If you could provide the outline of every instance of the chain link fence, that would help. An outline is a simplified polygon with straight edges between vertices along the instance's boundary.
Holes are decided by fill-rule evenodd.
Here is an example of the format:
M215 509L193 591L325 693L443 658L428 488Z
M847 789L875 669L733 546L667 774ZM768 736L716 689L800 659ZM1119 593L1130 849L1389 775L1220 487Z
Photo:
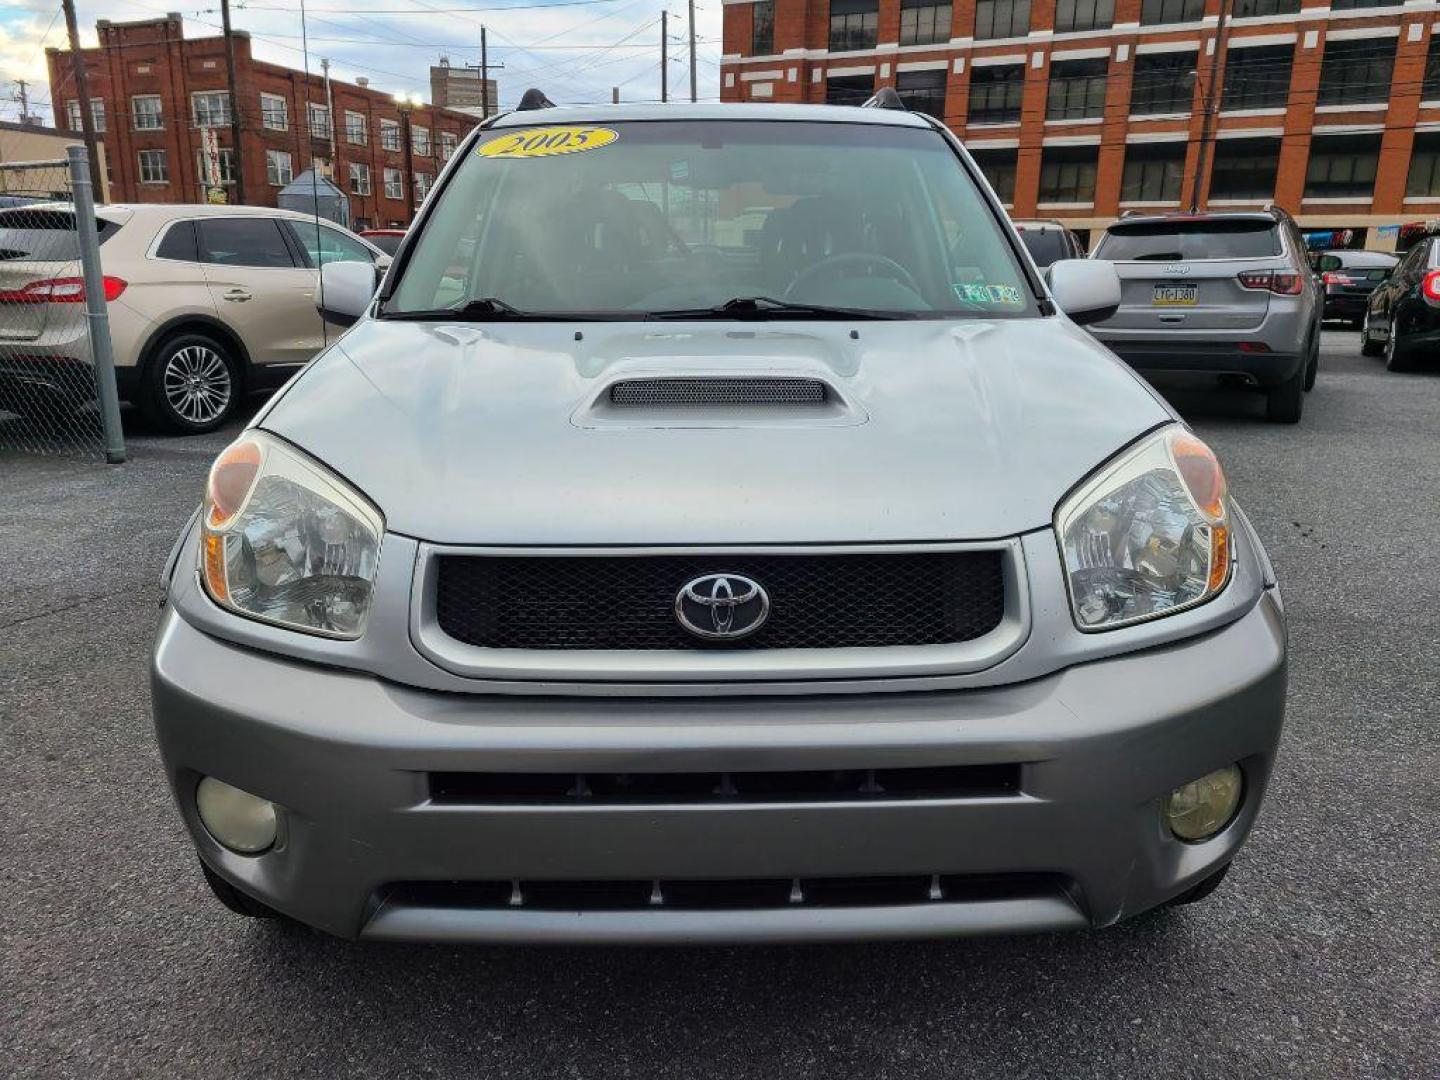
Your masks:
M116 226L95 216L84 149L74 147L67 161L0 163L0 450L71 455L121 461L124 455L105 307L124 287L118 278L105 278L100 269L100 247Z

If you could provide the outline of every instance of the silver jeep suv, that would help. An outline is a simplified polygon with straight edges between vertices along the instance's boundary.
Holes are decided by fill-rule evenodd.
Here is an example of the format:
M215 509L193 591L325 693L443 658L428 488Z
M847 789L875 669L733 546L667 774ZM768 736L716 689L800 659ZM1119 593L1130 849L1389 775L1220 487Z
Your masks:
M214 891L236 911L290 916L340 935L387 940L684 942L958 934L1097 926L1214 889L1256 820L1282 726L1286 672L1285 621L1271 566L1210 451L1141 380L1076 324L1114 310L1120 287L1108 264L1064 259L1043 283L974 162L939 122L890 107L638 105L523 109L483 123L451 159L378 293L372 267L335 262L320 271L324 305L354 326L284 389L214 464L203 503L168 565L152 681L156 731L172 790Z
M1303 411L1303 393L1313 387L1317 373L1323 300L1308 264L1304 242L1292 219L1281 209L1192 215L1128 216L1109 226L1092 257L1113 262L1122 282L1122 302L1116 314L1091 326L1091 332L1123 359L1148 376L1199 375L1260 389L1266 394L1268 418L1280 422L1297 423Z

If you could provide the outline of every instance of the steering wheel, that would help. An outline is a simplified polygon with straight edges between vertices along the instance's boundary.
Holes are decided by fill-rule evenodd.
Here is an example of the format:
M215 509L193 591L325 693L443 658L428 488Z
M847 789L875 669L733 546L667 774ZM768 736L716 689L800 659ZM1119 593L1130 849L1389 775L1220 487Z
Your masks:
M919 296L923 295L919 285L907 269L892 259L879 254L863 252L853 252L834 255L822 259L801 272L790 284L785 291L785 297L789 298L812 279L828 275L838 277L837 271L845 268L866 266L878 268L881 272L880 276L899 282ZM863 276L858 274L844 274L848 277Z

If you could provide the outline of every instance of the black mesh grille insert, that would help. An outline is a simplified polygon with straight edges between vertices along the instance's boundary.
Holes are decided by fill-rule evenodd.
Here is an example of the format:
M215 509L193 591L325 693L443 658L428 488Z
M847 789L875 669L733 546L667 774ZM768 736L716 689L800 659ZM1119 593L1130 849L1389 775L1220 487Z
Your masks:
M818 380L803 378L772 378L699 377L627 380L612 385L608 394L611 404L620 407L652 407L754 405L816 406L824 404L828 397L826 384Z
M705 648L747 648L751 649L881 647L954 643L973 640L996 628L1004 616L1004 575L1001 551L872 554L596 556L535 557L439 555L436 604L439 626L447 635L464 643L487 648L661 650ZM749 638L711 644L682 630L673 613L677 593L691 578L714 573L742 574L760 583L770 596L770 618Z

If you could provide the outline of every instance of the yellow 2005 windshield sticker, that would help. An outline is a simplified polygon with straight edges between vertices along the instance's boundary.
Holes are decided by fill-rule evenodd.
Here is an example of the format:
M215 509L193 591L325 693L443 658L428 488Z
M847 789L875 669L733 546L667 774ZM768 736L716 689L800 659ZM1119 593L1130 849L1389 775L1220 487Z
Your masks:
M476 152L481 156L492 158L536 158L575 153L601 148L615 142L619 137L616 131L602 127L556 126L530 129L502 135L480 146Z

